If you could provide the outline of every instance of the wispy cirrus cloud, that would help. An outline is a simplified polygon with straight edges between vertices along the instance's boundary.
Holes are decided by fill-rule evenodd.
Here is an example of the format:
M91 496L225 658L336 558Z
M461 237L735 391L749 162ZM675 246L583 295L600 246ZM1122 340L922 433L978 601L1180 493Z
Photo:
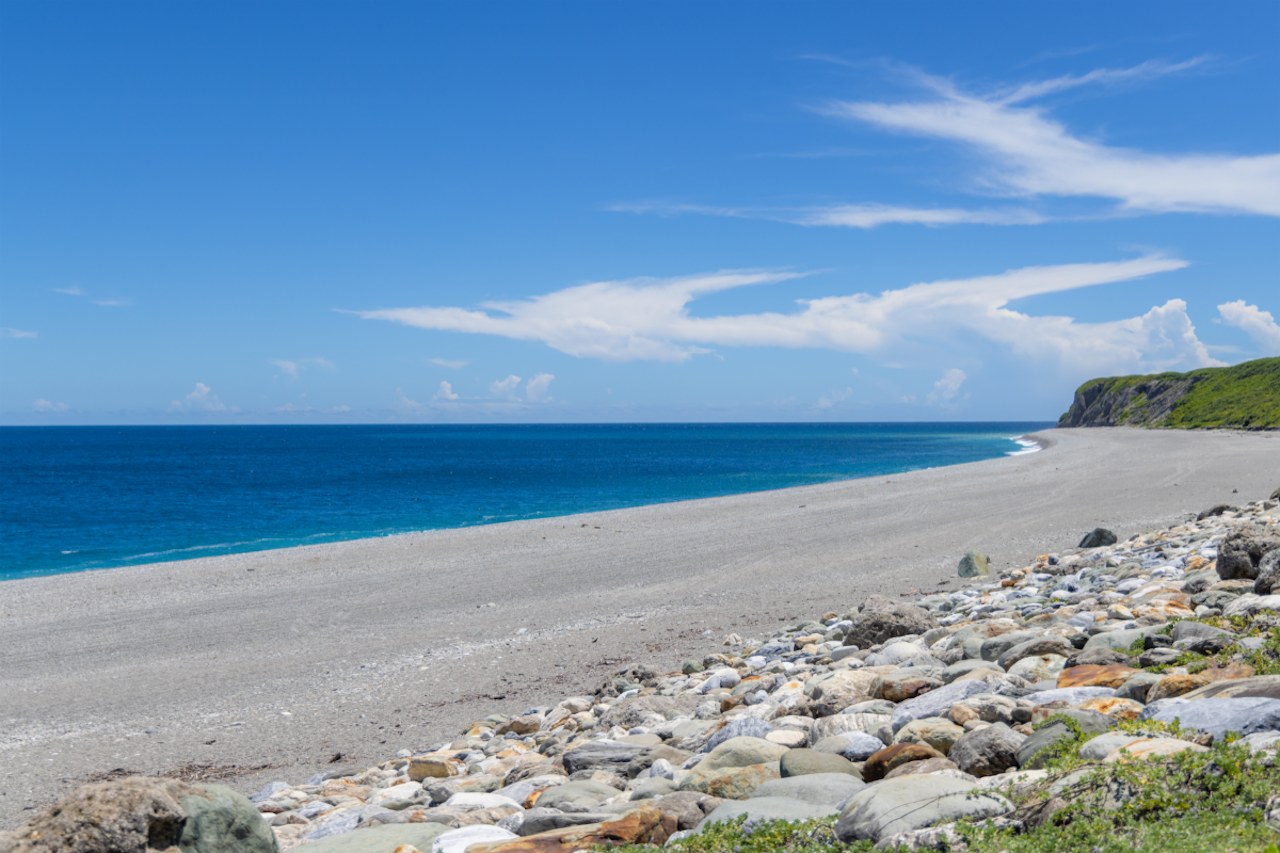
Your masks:
M1266 355L1280 354L1280 326L1271 313L1243 300L1236 300L1216 306L1221 322L1241 329L1258 344Z
M34 339L39 337L38 332L34 331L8 327L0 327L0 338L17 339Z
M934 341L945 335L975 335L1032 360L1055 360L1076 370L1160 369L1216 363L1199 340L1182 300L1172 299L1139 316L1090 324L1064 316L1036 316L1014 309L1010 304L1027 297L1129 281L1184 268L1185 260L1149 255L1128 260L1020 268L986 276L921 283L873 294L863 292L800 300L795 311L694 316L688 309L700 296L750 285L775 284L798 278L798 272L730 271L668 279L632 279L579 285L518 301L486 304L477 309L454 307L399 308L352 312L366 319L388 321L430 330L490 335L542 343L573 356L618 361L683 361L717 347L752 346L825 349L866 354L890 353L909 344ZM513 375L491 386L495 395L513 395L521 380Z
M1100 83L1149 79L1194 68L1205 60L1200 58L1178 63L1150 62L1127 69L1103 69L1005 88L986 96L967 92L945 79L919 73L918 80L931 96L920 100L889 102L863 101L832 101L822 109L826 114L896 132L955 142L966 147L985 161L986 169L973 177L973 190L1014 197L1090 197L1115 201L1128 213L1168 213L1187 212L1280 215L1280 153L1257 155L1205 154L1166 154L1108 145L1077 136L1042 109L1025 105L1027 101L1071 88Z
M947 175L960 174L957 190L976 198L1018 199L1020 203L931 206L868 201L803 206L695 204L669 201L616 203L606 208L613 211L667 215L704 215L785 222L802 226L868 229L889 225L1034 225L1048 222L1176 213L1280 215L1280 153L1249 155L1197 153L1162 153L1108 145L1071 131L1035 101L1075 89L1140 83L1187 72L1209 64L1209 56L1179 61L1150 60L1130 67L1106 68L998 87L981 94L965 90L948 80L909 67L895 69L926 96L910 100L876 101L833 100L817 108L819 113L879 130L954 143L977 157L977 168L967 159ZM1099 201L1092 210L1054 211L1053 202L1067 198ZM867 65L825 56L807 57L859 67Z

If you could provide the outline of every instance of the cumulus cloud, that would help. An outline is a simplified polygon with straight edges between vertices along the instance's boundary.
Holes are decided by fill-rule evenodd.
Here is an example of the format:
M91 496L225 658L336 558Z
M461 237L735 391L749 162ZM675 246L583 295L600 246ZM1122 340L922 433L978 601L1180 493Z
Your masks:
M34 401L33 407L37 412L48 413L59 413L66 412L70 409L67 404L63 402L56 402L42 398Z
M450 382L446 381L441 381L435 394L432 400L447 402L458 401L459 395L454 391Z
M491 383L489 387L490 392L495 396L511 398L515 396L515 393L521 381L522 381L520 376L512 374L502 379Z
M873 294L863 292L800 300L796 311L692 316L688 307L700 296L744 286L783 282L798 277L797 273L731 271L669 279L636 279L580 285L514 302L490 303L478 310L463 308L409 308L356 312L359 316L429 329L492 335L542 343L569 355L617 361L684 361L715 346L760 346L825 349L864 354L883 352L909 342L927 342L952 333L975 335L1034 360L1057 360L1077 371L1198 366L1215 363L1198 340L1182 300L1173 299L1138 317L1089 324L1064 316L1036 316L1014 309L1010 304L1027 297L1133 280L1186 267L1186 261L1153 254L1128 260L1020 268L986 276L921 283ZM513 376L491 386L494 395L511 396L520 380Z
M1266 354L1280 354L1280 326L1271 313L1243 300L1236 300L1216 306L1222 323L1238 327L1256 341Z
M532 402L546 402L550 400L549 389L550 384L556 377L552 374L543 372L538 374L526 383L525 390L527 399Z
M400 388L395 388L395 408L402 413L414 413L423 411L426 407L423 404L409 396Z
M1190 212L1241 213L1280 216L1280 153L1256 155L1204 154L1167 154L1110 146L1074 134L1039 108L1025 105L1027 101L1069 88L1101 82L1154 77L1192 67L1199 59L1181 63L1149 63L1129 69L1103 69L1080 75L1027 84L984 96L964 91L946 80L920 73L917 78L931 96L907 102L836 101L826 106L827 113L887 130L959 143L986 160L987 169L975 182L975 188L1010 196L1093 197L1116 200L1123 211L1153 213Z
M464 360L437 358L431 358L430 363L436 366L452 369L460 369L465 367L470 363Z
M202 382L197 382L192 391L181 400L173 400L170 407L179 411L208 413L238 411L224 404L212 390L209 386Z
M958 368L953 368L946 371L934 384L926 399L930 404L940 404L949 402L955 399L967 377L966 373Z
M39 332L8 327L0 327L0 338L19 339L33 339L38 337Z
M852 387L846 387L821 396L815 403L815 407L821 410L828 410L833 408L837 405L850 399L854 392Z

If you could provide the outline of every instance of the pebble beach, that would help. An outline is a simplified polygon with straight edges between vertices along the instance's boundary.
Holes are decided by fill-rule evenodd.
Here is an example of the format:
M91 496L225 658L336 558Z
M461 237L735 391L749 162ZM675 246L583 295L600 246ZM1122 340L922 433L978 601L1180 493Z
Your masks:
M3 825L15 825L81 781L134 773L228 783L254 798L281 848L314 848L410 832L421 850L558 833L567 838L626 818L646 841L697 828L706 816L755 794L826 814L849 812L851 799L907 776L940 774L995 816L1001 795L970 796L986 779L1031 764L1019 758L1046 708L1121 719L1164 719L1190 701L1245 702L1264 727L1247 734L1266 749L1275 685L1239 667L1218 673L1147 673L1198 642L1230 645L1213 631L1152 641L1145 664L1132 648L1172 620L1273 614L1277 602L1251 578L1220 575L1221 543L1241 524L1274 534L1278 446L1273 435L1058 429L1044 434L1044 452L883 478L557 519L6 583L0 639L9 650L3 670ZM990 557L986 576L957 577L957 560L979 550ZM1119 541L1081 549L1077 541L1096 526L1115 531ZM788 778L841 773L824 795ZM1231 508L1195 521L1198 512L1220 503ZM1199 706L1220 723L1226 707Z

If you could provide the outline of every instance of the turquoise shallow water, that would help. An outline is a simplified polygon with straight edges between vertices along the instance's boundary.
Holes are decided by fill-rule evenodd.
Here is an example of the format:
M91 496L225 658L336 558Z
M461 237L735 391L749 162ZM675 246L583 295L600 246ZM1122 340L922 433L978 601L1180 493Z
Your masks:
M0 446L0 579L113 567L442 528L448 528L756 491L977 461L1021 450L1012 438L1051 425L1046 423L908 424L692 424L456 426L277 426L1 428Z

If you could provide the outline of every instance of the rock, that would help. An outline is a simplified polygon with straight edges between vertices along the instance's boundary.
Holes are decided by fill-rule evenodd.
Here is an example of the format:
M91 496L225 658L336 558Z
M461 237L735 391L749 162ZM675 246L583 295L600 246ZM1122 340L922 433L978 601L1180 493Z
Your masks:
M1208 518L1220 516L1227 512L1233 512L1238 511L1238 508L1227 504L1219 504L1201 512L1196 517L1197 522Z
M977 777L992 776L1018 766L1017 753L1027 736L1014 731L1003 723L996 723L987 727L966 733L954 744L947 757L963 771Z
M1228 618L1238 616L1249 617L1270 611L1280 611L1280 594L1272 594L1263 596L1252 594L1244 594L1235 598L1223 608L1223 616Z
M781 778L777 761L764 764L756 764L740 767L729 767L717 769L705 769L700 766L691 770L679 784L680 791L691 791L709 794L724 799L744 799L750 796L760 785L769 780Z
M1263 675L1229 681L1219 681L1183 695L1185 699L1262 697L1263 698L1280 699L1280 675Z
M1116 748L1103 759L1106 764L1122 761L1147 759L1177 754L1186 751L1206 752L1208 748L1184 740L1173 738L1138 738Z
M510 841L499 841L495 843L475 843L457 851L469 853L568 853L597 846L615 846L619 844L663 844L675 831L676 819L654 807L646 806L628 812L610 821L549 831Z
M432 845L430 853L465 853L471 846L487 842L499 842L517 838L515 834L495 826L473 825L447 831L436 838Z
M938 625L936 618L925 609L915 605L901 603L883 596L871 595L864 601L845 636L844 645L854 645L865 648L885 642L895 637L913 634L922 634Z
M990 691L992 681L998 682L1003 678L1002 674L994 673L989 676L984 672L980 678L962 680L958 680L912 699L900 703L894 710L891 720L891 726L894 733L913 720L928 717L943 717L953 704L973 695Z
M729 821L745 815L749 820L788 820L795 821L817 819L836 814L840 811L834 804L826 805L817 805L786 797L769 796L765 797L753 797L745 800L725 802L708 816L701 826L708 826L716 823Z
M760 738L750 737L735 737L726 741L715 748L698 764L696 769L713 770L762 764L777 761L789 751L787 748Z
M877 678L872 687L872 697L879 698L898 703L928 692L942 686L943 682L940 678L933 676L918 668L903 668L884 673Z
M970 551L963 556L958 565L958 577L971 577L986 576L990 574L989 559L986 555L980 552Z
M875 752L883 748L885 744L879 738L860 731L851 731L846 733L829 736L813 744L812 748L818 752L827 752L840 755L851 761L863 761Z
M1044 705L1060 703L1070 707L1094 698L1115 696L1115 690L1111 688L1097 687L1075 687L1073 688L1058 688L1030 693L1023 698L1035 705Z
M676 718L692 712L696 706L696 700L691 697L674 697L654 695L643 695L617 700L600 717L600 724L606 728L620 727L630 729L640 726L645 726Z
M307 853L388 853L403 845L411 845L422 851L429 851L438 836L450 830L448 826L437 823L405 823L380 825L358 828L345 834L314 842L308 842L302 849Z
M13 834L13 849L5 853L80 853L84 851L119 851L129 853L177 848L184 853L222 853L233 850L249 853L276 853L278 846L270 827L245 796L220 785L190 785L176 780L145 777L128 777L117 780L84 785L42 814L36 816Z
M1262 596L1269 596L1276 593L1280 593L1280 549L1269 551L1260 561L1258 568L1258 573L1253 590L1254 594Z
M653 804L661 813L675 817L678 830L691 830L699 824L723 802L721 798L691 791L680 791L654 800Z
M964 729L946 718L924 718L918 720L914 720L901 728L895 735L894 740L898 743L924 743L939 751L943 755L947 755L954 744L964 733Z
M407 773L410 780L420 782L426 779L446 778L459 775L461 771L461 763L449 756L427 754L412 757L409 763Z
M1220 738L1230 731L1245 735L1263 731L1280 730L1280 700L1261 697L1242 698L1170 699L1148 705L1140 715L1140 719L1151 719L1162 722L1180 721L1183 727L1206 732Z
M1012 803L998 795L976 791L976 783L943 776L909 776L880 782L854 795L842 812L836 826L838 840L849 842L862 840L879 841L886 837L964 818L978 819L997 816L1012 811Z
M1002 668L1007 670L1015 663L1023 658L1044 655L1057 655L1062 656L1064 660L1076 651L1074 647L1064 639L1050 636L1037 638L1020 643L1010 648L998 657L996 662Z
M721 727L713 732L701 749L700 752L710 752L725 742L738 737L765 738L771 730L771 726L764 721L754 717L746 717L728 721Z
M787 750L780 759L780 773L783 779L814 774L826 774L837 773L860 777L859 772L852 762L840 755L800 748Z
M1024 768L1035 769L1042 767L1053 754L1051 747L1076 738L1076 732L1068 723L1058 720L1053 720L1034 732L1022 742L1017 751L1017 766ZM1110 728L1110 721L1102 715L1090 712L1068 711L1062 713L1070 718L1080 730L1087 734L1102 734Z
M1121 664L1108 664L1106 665L1080 665L1065 669L1058 675L1057 688L1081 687L1101 687L1118 688L1141 670Z
M1252 528L1239 528L1225 537L1219 546L1216 568L1219 575L1223 580L1246 579L1252 580L1258 578L1260 562L1267 553L1280 548L1280 538Z
M598 769L625 770L631 761L646 750L645 746L606 740L592 740L565 752L562 758L565 769L570 775L585 770Z
M911 762L944 757L941 753L927 744L919 743L900 743L883 748L868 758L862 768L862 778L868 782L873 782L884 778L889 772L902 765Z
M750 799L761 797L785 797L814 805L829 806L841 806L854 794L866 787L865 783L855 776L844 773L818 773L799 776L794 776L765 782L757 788Z
M543 792L536 801L539 807L560 809L567 805L586 807L598 805L619 796L621 791L604 783L590 780L569 781L562 785L550 788Z
M1108 529L1099 527L1084 536L1077 547L1082 549L1103 547L1115 544L1118 540L1116 534Z

